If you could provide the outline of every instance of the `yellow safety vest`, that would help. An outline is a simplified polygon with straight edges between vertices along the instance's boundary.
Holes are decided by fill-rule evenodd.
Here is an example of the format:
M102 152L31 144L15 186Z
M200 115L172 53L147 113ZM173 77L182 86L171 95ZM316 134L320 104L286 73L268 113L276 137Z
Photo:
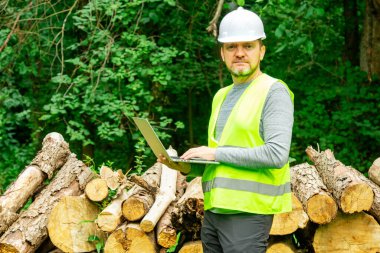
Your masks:
M208 165L205 169L202 179L202 185L204 193L204 206L205 210L214 208L261 214L273 214L291 211L291 196L289 162L281 168L265 169L253 169L237 167L221 163L220 165ZM222 133L219 141L215 140L214 135L216 123L221 106L228 92L232 89L233 85L228 86L218 91L214 97L208 132L208 146L214 148L221 146L235 146L251 148L264 145L264 141L259 134L260 122L262 112L266 98L272 84L280 82L288 89L293 102L293 94L285 83L266 74L260 74L247 88L241 96L232 110Z

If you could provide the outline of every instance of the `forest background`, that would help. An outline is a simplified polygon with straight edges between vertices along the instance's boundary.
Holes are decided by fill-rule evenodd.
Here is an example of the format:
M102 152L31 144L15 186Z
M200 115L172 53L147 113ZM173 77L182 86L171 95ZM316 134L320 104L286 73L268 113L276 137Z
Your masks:
M222 4L221 15L225 15L239 4L258 13L265 23L267 52L262 65L263 71L286 82L295 94L295 121L290 155L297 164L306 161L305 149L310 144L323 150L329 148L333 150L337 159L365 173L375 159L380 156L380 30L380 0L347 0L335 1L313 0L258 0L254 1L180 0L50 0L14 1L0 0L0 194L33 158L41 147L42 139L50 132L60 132L79 158L95 166L107 163L118 169L140 173L155 162L155 158L131 120L132 116L146 117L153 122L166 146L170 144L181 153L191 146L206 144L208 119L213 95L218 89L231 83L231 79L219 56L219 46L214 36L206 30L216 13L218 4Z

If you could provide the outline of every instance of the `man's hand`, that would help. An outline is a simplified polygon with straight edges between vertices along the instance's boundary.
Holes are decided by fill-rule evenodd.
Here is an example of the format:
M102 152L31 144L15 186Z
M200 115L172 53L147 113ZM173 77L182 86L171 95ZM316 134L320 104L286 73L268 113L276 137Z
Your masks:
M157 162L159 162L163 164L172 169L177 170L185 174L187 174L189 173L191 169L191 165L187 163L179 163L170 161L165 157L162 155L161 154L157 160Z
M215 160L215 155L216 149L214 148L210 148L206 146L200 146L202 147L192 148L190 149L183 154L180 158L185 159L197 158L201 158L207 160Z

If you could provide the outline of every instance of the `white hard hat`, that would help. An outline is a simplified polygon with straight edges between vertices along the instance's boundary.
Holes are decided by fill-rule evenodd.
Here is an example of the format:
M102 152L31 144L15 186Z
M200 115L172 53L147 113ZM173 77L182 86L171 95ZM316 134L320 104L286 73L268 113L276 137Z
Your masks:
M222 20L219 27L219 32L218 41L222 43L237 42L253 41L259 39L265 39L266 37L263 24L259 16L253 12L245 9L239 6L238 9L231 12L226 15Z

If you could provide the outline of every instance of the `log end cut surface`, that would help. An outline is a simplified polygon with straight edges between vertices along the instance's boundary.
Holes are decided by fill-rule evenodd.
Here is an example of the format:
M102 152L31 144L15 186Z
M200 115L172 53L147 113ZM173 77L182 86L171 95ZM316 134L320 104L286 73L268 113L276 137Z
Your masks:
M336 253L359 252L375 253L380 251L380 226L373 217L363 212L352 214L346 214L338 212L337 217L331 222L323 226L319 226L315 233L313 245L315 252L332 252Z
M86 185L85 190L86 196L91 200L97 202L99 202L103 200L107 197L109 192L108 189L107 182L103 179L98 178L91 181Z
M203 250L201 241L191 241L193 242L189 242L185 243L179 251L179 253L203 253Z
M157 236L157 240L158 244L165 248L169 248L176 244L177 235L176 230L172 228L164 228Z
M88 237L94 235L104 240L105 236L101 231L96 228L94 221L99 213L99 209L95 205L85 198L77 196L66 196L60 200L58 204L54 207L49 217L48 226L49 236L54 245L66 252L88 252L96 249L93 243L88 242Z
M146 213L146 209L143 203L137 199L131 197L123 203L122 211L123 215L127 220L132 221L136 221L142 219Z
M267 253L293 253L298 252L294 250L294 248L285 243L280 242L269 246L266 252Z
M154 253L157 251L156 246L152 240L152 238L145 233L145 232L141 230L137 224L128 224L125 229L119 229L112 233L109 237L106 243L104 250L105 253L143 253L141 252L148 253Z
M302 205L295 195L292 193L292 211L285 213L275 214L270 232L270 235L284 235L291 234L299 228L304 228L309 220L309 217L303 209Z
M359 183L361 184L356 184L346 188L346 190L342 193L341 200L341 206L342 210L346 213L351 213L364 211L368 211L371 207L373 203L374 198L374 194L372 189L368 184L364 183Z
M316 195L309 199L309 200L307 204L307 212L309 216L310 219L314 222L318 224L325 224L331 222L336 216L338 208L336 203L335 201L331 196L327 195Z

